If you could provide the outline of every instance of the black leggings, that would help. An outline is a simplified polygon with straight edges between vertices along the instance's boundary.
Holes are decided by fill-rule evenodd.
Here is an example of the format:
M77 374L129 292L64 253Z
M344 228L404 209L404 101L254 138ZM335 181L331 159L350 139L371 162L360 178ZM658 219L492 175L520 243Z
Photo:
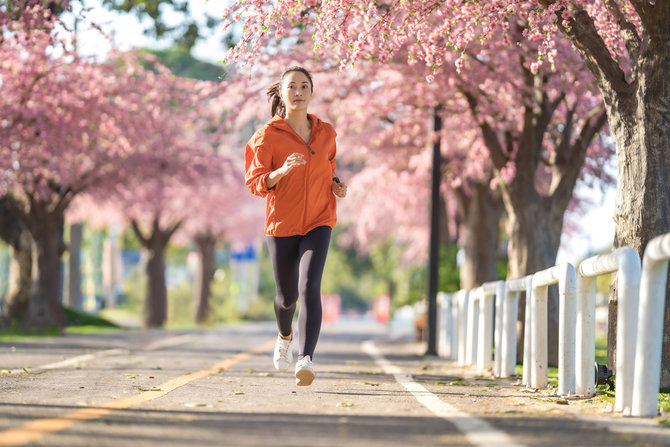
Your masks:
M273 267L277 293L274 303L275 314L280 334L286 337L290 335L292 330L292 322L298 298L300 298L300 308L298 318L299 352L299 358L308 355L312 358L319 336L322 318L321 293L321 281L331 235L331 227L321 226L312 230L303 236L275 237L267 235L267 244Z

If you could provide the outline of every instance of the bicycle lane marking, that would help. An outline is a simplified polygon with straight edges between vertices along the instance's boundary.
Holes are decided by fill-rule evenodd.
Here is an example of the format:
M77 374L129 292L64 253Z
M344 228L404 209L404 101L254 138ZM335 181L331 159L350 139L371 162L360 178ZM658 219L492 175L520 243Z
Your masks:
M176 389L196 380L217 372L222 369L226 369L250 358L254 355L266 352L274 347L277 339L273 339L246 352L239 353L232 357L224 360L207 369L198 371L170 380L159 386L157 391L147 391L140 394L121 399L110 401L98 406L84 408L69 413L60 417L40 419L28 422L20 427L0 432L0 446L18 446L33 442L50 433L62 431L78 422L98 419L115 411L130 408L161 397Z
M373 358L386 374L393 375L395 380L414 396L416 400L436 415L457 427L470 443L476 446L487 447L494 445L498 447L523 447L524 445L516 442L507 434L496 429L486 421L477 418L450 405L412 379L411 375L403 373L401 369L386 359L374 343L369 340L362 344L362 350L368 355Z

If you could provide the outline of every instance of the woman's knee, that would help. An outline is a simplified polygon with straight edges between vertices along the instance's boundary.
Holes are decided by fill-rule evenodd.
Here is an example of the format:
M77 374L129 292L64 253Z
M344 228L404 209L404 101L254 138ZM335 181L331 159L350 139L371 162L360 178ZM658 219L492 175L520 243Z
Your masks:
M278 307L282 310L291 310L295 308L297 301L298 297L297 296L294 298L290 299L283 295L277 295L275 298L275 302Z

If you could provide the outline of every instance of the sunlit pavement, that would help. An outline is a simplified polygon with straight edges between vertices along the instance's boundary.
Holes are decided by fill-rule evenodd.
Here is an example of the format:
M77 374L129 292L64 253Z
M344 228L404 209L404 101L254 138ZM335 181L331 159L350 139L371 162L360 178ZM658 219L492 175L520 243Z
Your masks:
M272 369L271 352L276 330L273 322L249 323L195 331L130 330L92 336L68 336L0 345L0 394L0 445L99 446L177 446L188 445L275 446L309 445L313 446L502 445L670 445L670 432L651 420L624 418L605 411L606 405L599 400L564 400L545 392L528 392L515 383L516 379L494 380L492 376L456 366L448 360L424 356L425 345L416 341L411 317L383 325L362 316L324 324L314 361L317 378L311 387L296 387L292 372L278 373Z

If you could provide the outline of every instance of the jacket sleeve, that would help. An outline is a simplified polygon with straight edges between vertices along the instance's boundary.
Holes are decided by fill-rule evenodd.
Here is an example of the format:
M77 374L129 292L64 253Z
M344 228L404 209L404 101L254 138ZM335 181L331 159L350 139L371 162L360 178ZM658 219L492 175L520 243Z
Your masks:
M336 135L337 137L335 130L331 128L332 130L332 137L333 141L331 151L329 154L329 160L331 165L332 175L335 176L337 171L336 166L336 154L337 150L336 143Z
M245 153L245 183L247 188L255 195L262 197L268 196L269 191L266 185L266 178L272 171L272 154L263 143L262 139L252 138L246 146Z

